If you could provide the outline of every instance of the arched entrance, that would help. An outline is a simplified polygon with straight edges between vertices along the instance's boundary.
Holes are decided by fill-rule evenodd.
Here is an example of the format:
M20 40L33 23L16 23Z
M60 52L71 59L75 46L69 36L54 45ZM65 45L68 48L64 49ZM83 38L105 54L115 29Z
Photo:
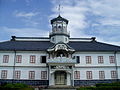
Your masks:
M67 82L67 73L64 71L56 71L55 74L55 85L66 85L67 84L66 80Z

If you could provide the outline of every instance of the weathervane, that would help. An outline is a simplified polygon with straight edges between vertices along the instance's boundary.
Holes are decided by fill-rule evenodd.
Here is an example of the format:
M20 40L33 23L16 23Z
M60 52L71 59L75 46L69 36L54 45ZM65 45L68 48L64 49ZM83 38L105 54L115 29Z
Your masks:
M61 7L60 3L58 8L59 16L61 12Z

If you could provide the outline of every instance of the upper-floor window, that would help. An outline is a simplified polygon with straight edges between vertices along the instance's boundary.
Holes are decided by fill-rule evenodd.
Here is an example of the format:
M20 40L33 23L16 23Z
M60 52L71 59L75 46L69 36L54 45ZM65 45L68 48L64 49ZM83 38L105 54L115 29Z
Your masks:
M41 63L46 63L46 56L41 56Z
M35 71L29 71L29 79L35 79Z
M52 38L52 41L54 41L54 38Z
M3 63L8 63L9 59L9 55L3 55Z
M80 56L76 56L77 63L80 63Z
M105 78L105 74L104 71L99 71L99 79L104 79Z
M75 71L74 74L74 78L76 79L80 79L80 71Z
M21 71L15 71L15 79L20 79Z
M103 56L98 56L98 63L104 63Z
M36 56L35 55L31 55L30 58L30 63L35 63L36 59Z
M111 71L111 77L112 79L116 79L117 77L117 72L115 71Z
M7 79L7 70L2 70L1 73L1 79Z
M17 55L16 58L16 63L21 63L22 61L22 55Z
M92 79L92 71L88 71L86 72L87 78L88 79Z
M41 79L47 79L47 71L41 71Z
M110 63L115 63L115 57L113 56L109 56Z
M92 61L91 56L86 56L86 64L91 64Z

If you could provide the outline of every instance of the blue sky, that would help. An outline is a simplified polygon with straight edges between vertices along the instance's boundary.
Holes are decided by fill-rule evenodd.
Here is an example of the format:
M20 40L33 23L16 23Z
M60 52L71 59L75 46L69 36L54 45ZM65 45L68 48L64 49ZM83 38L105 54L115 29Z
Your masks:
M0 0L0 41L3 41L10 40L11 36L15 35L15 36L38 37L48 36L51 29L50 20L58 16L58 11L57 7L61 4L61 16L69 20L68 28L68 32L69 30L71 34L71 37L96 37L98 41L109 43L117 45L120 45L120 0Z

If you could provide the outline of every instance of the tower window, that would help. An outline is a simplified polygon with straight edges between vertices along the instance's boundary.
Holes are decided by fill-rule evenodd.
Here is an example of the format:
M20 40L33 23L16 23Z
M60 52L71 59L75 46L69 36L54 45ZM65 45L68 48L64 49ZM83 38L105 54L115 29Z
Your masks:
M67 38L65 38L66 43L67 42Z
M41 56L41 63L46 63L46 56Z
M61 26L58 26L58 28L61 28Z
M54 41L54 38L52 38L52 41Z

